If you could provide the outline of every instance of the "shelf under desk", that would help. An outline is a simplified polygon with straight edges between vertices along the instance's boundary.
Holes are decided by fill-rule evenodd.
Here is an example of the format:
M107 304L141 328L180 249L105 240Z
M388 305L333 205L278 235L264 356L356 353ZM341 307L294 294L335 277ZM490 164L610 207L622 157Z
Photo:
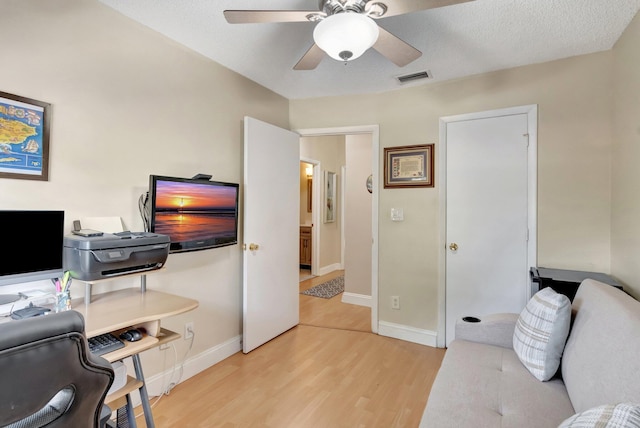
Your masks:
M134 342L123 341L125 345L124 347L100 356L112 363L142 352L159 346L177 339L181 337L181 335L173 331L161 328L156 337L145 334L144 333L142 339ZM118 337L120 332L125 330L121 330L113 333Z
M105 404L109 406L113 409L116 409L122 407L127 404L126 399L126 395L140 388L144 385L144 382L135 378L131 376L127 376L127 381L125 385L121 388L106 397Z

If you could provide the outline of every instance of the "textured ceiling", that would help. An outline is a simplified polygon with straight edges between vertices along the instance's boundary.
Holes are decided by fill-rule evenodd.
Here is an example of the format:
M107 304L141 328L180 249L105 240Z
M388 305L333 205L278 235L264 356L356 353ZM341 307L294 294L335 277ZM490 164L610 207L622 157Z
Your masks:
M425 80L403 84L397 81L396 76L427 70L434 76L428 82L442 81L481 73L611 49L640 7L640 0L481 0L376 20L379 25L422 51L422 57L401 69L372 49L359 58L346 64L325 57L314 71L294 71L293 67L312 44L313 23L227 24L222 12L226 9L263 9L318 10L318 0L99 0L104 4L233 70L289 99L382 92L408 86L425 84Z

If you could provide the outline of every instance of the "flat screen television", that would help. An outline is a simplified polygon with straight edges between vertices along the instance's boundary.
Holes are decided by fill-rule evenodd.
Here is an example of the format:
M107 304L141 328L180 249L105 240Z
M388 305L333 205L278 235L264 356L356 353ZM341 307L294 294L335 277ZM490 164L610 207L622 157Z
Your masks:
M205 180L151 175L149 191L149 231L170 236L170 252L174 253L207 249L237 244L238 238L238 204L239 184Z
M3 251L2 259L0 263L0 286L22 283L61 277L63 272L63 260L64 211L38 211L0 210L0 225L2 225ZM16 294L0 294L0 304L12 303L21 297Z

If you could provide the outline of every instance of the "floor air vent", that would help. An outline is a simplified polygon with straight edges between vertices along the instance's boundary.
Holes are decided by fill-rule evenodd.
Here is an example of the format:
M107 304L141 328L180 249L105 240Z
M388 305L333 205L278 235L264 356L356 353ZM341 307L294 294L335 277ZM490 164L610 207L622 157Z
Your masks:
M431 72L427 70L428 71L422 71L405 75L396 77L398 78L396 79L402 84L413 81L423 79L428 79L432 78Z

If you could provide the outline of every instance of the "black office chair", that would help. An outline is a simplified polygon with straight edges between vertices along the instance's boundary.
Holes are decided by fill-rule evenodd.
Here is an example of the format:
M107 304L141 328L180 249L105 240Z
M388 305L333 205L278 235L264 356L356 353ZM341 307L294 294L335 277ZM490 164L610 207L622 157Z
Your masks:
M84 330L84 319L80 313L72 310L63 312L14 321L0 323L0 427L22 428L47 427L105 427L112 412L104 403L107 392L114 381L114 373L110 364L103 358L94 356L89 352Z

